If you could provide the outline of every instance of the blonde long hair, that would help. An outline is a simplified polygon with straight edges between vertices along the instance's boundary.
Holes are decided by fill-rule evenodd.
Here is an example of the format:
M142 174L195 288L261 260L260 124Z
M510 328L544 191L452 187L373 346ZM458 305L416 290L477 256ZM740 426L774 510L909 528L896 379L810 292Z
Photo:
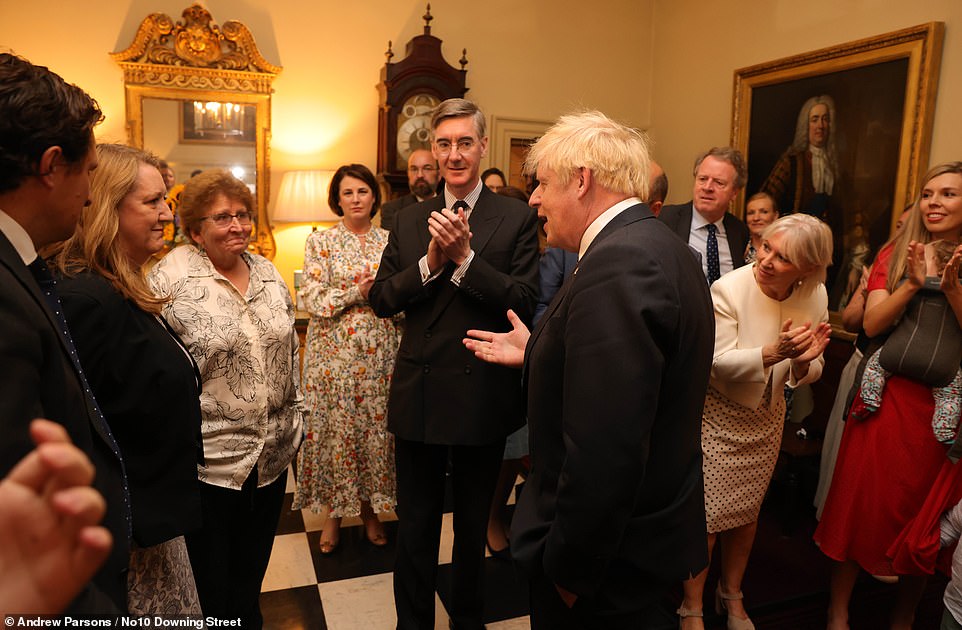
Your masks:
M906 272L907 268L908 246L911 241L925 244L933 241L933 236L925 226L921 213L919 204L921 197L922 191L931 180L941 175L951 173L962 175L962 162L957 161L937 165L928 171L924 177L914 204L905 219L902 231L892 238L885 246L891 245L894 249L890 260L886 287L890 294L897 288Z
M44 252L52 266L66 276L71 276L87 269L106 278L116 290L147 313L159 314L168 297L156 297L149 288L142 270L131 263L119 241L119 205L135 186L141 163L159 168L159 158L149 153L123 144L99 144L96 148L99 165L91 174L90 195L91 204L84 208L74 234L68 239Z

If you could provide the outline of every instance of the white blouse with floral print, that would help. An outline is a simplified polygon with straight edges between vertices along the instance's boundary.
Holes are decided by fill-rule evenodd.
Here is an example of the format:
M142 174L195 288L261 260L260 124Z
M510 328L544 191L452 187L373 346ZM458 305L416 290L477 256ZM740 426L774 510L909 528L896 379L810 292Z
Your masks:
M241 295L230 281L216 271L206 254L191 244L174 249L149 272L148 279L156 295L170 295L171 300L164 308L163 315L191 352L200 369L203 384L200 396L205 463L198 466L199 479L207 484L239 490L257 464L258 486L262 487L276 480L295 456L302 434L303 404L298 385L298 339L294 326L294 307L287 287L276 268L265 258L244 252L242 256L250 269L250 281L246 295Z

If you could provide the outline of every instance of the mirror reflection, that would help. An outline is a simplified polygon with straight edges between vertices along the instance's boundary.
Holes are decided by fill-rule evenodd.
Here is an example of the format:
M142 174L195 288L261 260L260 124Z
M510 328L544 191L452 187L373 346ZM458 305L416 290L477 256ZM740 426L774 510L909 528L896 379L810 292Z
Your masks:
M184 10L181 21L176 22L165 14L153 13L144 19L131 45L124 51L111 54L124 71L129 142L134 146L146 148L166 162L170 168L164 177L174 176L168 196L176 215L178 189L196 172L217 168L230 170L250 188L258 211L250 249L270 259L275 255L275 245L267 214L269 195L269 155L271 82L282 69L269 63L260 55L249 29L239 22L229 21L219 28L203 6L195 4ZM166 239L171 246L177 241L172 228Z
M255 146L253 139L255 111L255 106L229 104L240 112L232 119L203 113L195 117L196 103L208 110L227 103L144 98L143 102L144 146L167 162L173 170L176 184L185 183L194 172L215 168L227 169L248 185L256 199L257 165ZM187 122L192 119L196 120L195 125L188 127ZM251 138L249 142L242 139L249 133ZM186 115L184 111L191 111L191 116Z

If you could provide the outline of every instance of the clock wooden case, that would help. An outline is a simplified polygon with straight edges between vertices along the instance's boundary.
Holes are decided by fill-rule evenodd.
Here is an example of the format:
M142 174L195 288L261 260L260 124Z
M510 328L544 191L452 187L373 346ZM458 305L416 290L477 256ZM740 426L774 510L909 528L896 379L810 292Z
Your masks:
M414 37L407 44L405 58L397 62L391 61L394 56L390 41L386 53L387 61L381 72L381 81L378 86L380 99L378 129L377 171L390 187L392 198L408 193L407 161L411 152L419 148L430 148L430 119L432 110L444 99L464 96L468 89L466 85L466 49L463 50L459 69L448 64L442 56L440 39L431 35L430 23L433 18L428 4L423 34Z

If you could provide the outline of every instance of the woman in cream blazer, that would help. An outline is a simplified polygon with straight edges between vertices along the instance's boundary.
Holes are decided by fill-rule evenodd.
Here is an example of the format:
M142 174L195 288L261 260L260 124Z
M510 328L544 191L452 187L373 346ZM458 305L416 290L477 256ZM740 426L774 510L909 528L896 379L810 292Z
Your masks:
M728 629L753 630L742 601L741 583L754 538L759 511L777 459L783 427L785 406L783 389L818 380L831 330L827 323L827 297L824 282L826 268L831 261L832 235L828 225L809 215L795 214L778 219L765 230L755 264L736 269L714 283L711 290L715 315L715 346L710 382L703 415L702 445L709 554L719 534L724 548L720 581L715 595L716 611L728 613ZM702 598L708 568L684 584L685 598L679 611L682 628L702 628Z

